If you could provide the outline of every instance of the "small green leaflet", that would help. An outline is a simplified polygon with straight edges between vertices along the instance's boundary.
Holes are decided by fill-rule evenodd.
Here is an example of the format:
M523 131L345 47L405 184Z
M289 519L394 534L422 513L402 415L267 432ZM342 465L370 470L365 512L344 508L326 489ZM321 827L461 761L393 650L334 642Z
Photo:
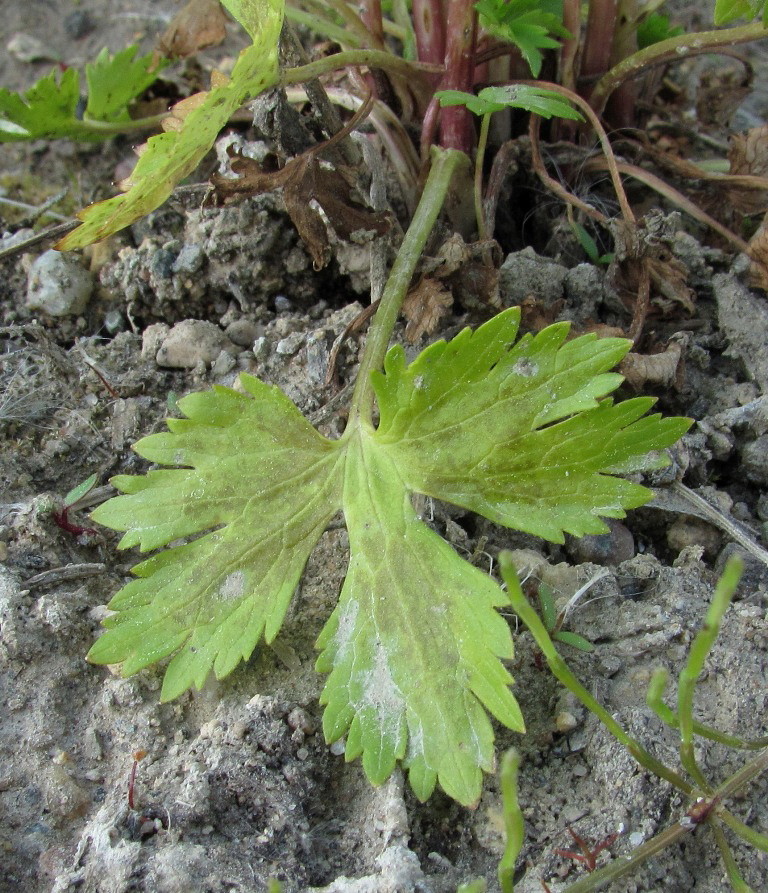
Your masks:
M111 57L106 49L102 50L94 61L86 65L86 79L88 87L88 99L84 118L99 121L123 122L131 120L126 107L156 80L159 72L169 64L168 60L154 58L152 54L135 59L137 47L129 47Z
M88 87L88 100L82 119L78 118L77 112L80 101L80 76L77 70L68 68L59 74L55 69L23 94L14 93L0 87L0 142L39 139L71 138L83 140L97 140L114 136L115 129L99 129L97 124L117 124L131 121L127 106L157 79L159 71L168 64L165 60L154 64L152 55L137 57L137 46L132 46L112 56L104 48L94 62L86 65L86 79Z
M519 108L546 118L554 116L575 120L583 120L582 115L572 107L568 101L555 91L530 85L518 84L509 86L488 87L481 89L477 95L457 90L438 91L435 95L443 106L465 105L473 114L480 116L488 115L509 108Z
M480 16L483 27L496 37L510 42L516 45L526 60L534 77L538 79L543 61L542 49L557 49L561 45L552 35L562 38L571 37L570 33L563 27L562 0L481 0L474 5Z
M99 664L120 664L127 675L169 656L161 697L166 701L204 682L211 669L220 679L249 657L261 638L270 643L278 633L308 556L331 518L342 509L350 537L350 564L339 602L319 637L317 670L329 674L322 695L325 737L330 742L346 736L346 758L360 757L371 781L383 782L399 761L419 799L427 799L437 783L461 804L474 804L481 794L482 774L495 766L491 715L511 729L523 731L523 721L504 662L514 655L510 628L497 610L509 602L497 582L464 560L415 514L411 494L434 496L478 512L499 523L562 542L564 534L599 533L607 529L600 516L617 517L648 500L651 491L614 475L664 465L663 450L688 430L689 420L644 415L654 401L639 398L615 404L607 396L622 380L609 371L629 349L627 340L583 336L567 342L568 325L559 324L516 341L520 315L516 307L447 342L435 342L408 365L401 347L389 350L384 371L372 377L381 415L377 430L358 419L334 442L321 436L282 392L243 374L244 393L221 387L182 398L177 405L187 418L168 420L169 433L149 436L134 446L139 455L166 468L112 481L124 493L96 509L93 520L126 533L119 546L155 550L187 536L193 540L158 553L133 569L136 577L113 598L106 632L92 647L88 659Z
M189 98L178 105L178 127L152 137L146 143L135 169L125 183L129 191L83 209L77 216L84 222L56 245L59 250L70 250L87 246L124 228L154 210L166 201L175 186L195 169L213 144L232 113L245 102L278 82L278 41L283 19L284 0L222 0L223 4L243 26L253 41L238 57L230 78L218 78L209 91Z
M768 25L768 6L764 0L715 0L714 23L718 25L724 25L740 18L752 19L762 14L763 24Z

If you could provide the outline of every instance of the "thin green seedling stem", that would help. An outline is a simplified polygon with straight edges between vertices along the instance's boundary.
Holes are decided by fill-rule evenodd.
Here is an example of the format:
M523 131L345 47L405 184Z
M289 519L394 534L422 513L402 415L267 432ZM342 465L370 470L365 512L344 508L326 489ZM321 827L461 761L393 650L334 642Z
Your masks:
M518 775L522 757L516 748L510 748L504 755L501 762L500 779L506 841L504 852L498 866L498 877L502 893L514 893L514 875L515 865L524 841L524 821L518 798Z
M728 843L720 823L716 821L711 821L710 825L723 861L728 879L735 893L753 893L752 889L742 878L735 861L730 847Z
M664 668L657 668L650 682L646 699L647 706L667 725L676 729L680 728L677 714L662 700L669 676ZM695 735L705 738L735 749L750 750L759 750L768 746L768 737L752 740L748 740L724 733L717 729L694 720L693 725L693 731Z
M323 16L286 4L285 13L286 17L291 21L306 27L313 32L340 44L355 47L360 47L360 40L355 34Z
M596 114L601 115L611 94L624 81L652 66L666 63L696 54L716 51L718 47L731 47L738 44L768 37L768 30L764 25L756 23L727 29L707 31L691 34L685 34L663 40L633 54L609 70L600 78L590 96L590 103Z
M641 766L665 780L690 797L694 795L693 787L679 774L656 759L625 731L590 693L578 681L566 663L557 651L542 621L524 596L510 560L503 552L500 556L503 576L508 585L508 593L513 609L528 628L545 657L553 675L587 707L605 725L608 730L630 753Z
M689 652L688 659L679 677L678 690L678 717L680 736L680 757L682 765L701 790L709 795L711 788L697 764L694 749L694 734L693 703L697 681L702 673L709 653L719 633L722 620L736 590L744 565L738 558L734 557L727 562L723 573L718 582L707 612L704 625L695 636Z
M488 230L483 205L483 177L484 157L487 145L492 113L487 113L482 116L476 153L474 179L474 200L478 231L478 237L481 242L488 240Z
M400 309L411 282L414 271L424 249L425 244L442 209L453 175L459 163L467 160L467 156L458 150L443 150L435 148L432 154L432 165L417 207L399 250L383 292L378 310L371 324L356 382L351 404L348 431L352 430L355 418L370 424L372 415L373 395L371 372L381 368Z
M768 836L760 833L742 822L726 809L719 809L717 812L717 818L733 832L750 845L763 852L768 852Z
M121 122L107 122L95 120L85 117L80 123L98 136L106 136L118 135L144 129L151 129L157 127L163 119L167 117L167 112L163 114Z
M282 71L280 85L284 87L295 85L345 67L361 67L378 68L411 77L418 71L434 74L442 73L443 67L439 65L406 61L388 52L374 49L358 49L340 52L298 67Z

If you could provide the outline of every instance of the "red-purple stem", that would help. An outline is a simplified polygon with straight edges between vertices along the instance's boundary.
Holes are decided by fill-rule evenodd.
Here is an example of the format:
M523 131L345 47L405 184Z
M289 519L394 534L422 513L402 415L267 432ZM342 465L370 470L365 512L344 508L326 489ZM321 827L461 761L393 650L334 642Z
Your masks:
M442 64L445 57L445 23L443 15L443 4L438 0L413 0L413 22L416 40L418 59L423 62Z
M441 89L450 89L472 92L474 80L475 48L477 33L477 16L471 0L450 0L446 24L446 44L445 61L446 73L440 86ZM464 106L453 106L442 109L440 128L440 143L445 148L455 148L470 154L474 141L474 121L472 113Z

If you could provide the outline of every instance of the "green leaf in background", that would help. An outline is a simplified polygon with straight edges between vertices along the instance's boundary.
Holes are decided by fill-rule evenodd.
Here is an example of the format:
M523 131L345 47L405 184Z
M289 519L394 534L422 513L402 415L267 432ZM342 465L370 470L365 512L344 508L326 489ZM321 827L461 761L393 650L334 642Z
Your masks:
M86 66L86 77L88 88L88 100L83 119L77 116L80 102L80 77L77 70L69 67L60 73L55 69L22 94L0 88L0 142L40 139L71 138L81 140L95 140L113 137L117 131L113 128L99 128L104 124L132 123L128 107L157 77L158 73L168 63L162 60L154 64L152 55L136 57L137 47L132 46L112 56L104 48L95 61Z
M562 0L481 0L474 5L480 16L481 25L494 36L512 43L518 48L527 62L534 77L538 77L542 66L543 56L541 49L557 49L561 45L554 37L567 38L572 35L563 27Z
M56 245L61 251L81 248L100 240L124 228L163 204L180 181L193 172L213 144L232 113L244 103L275 84L278 78L278 41L283 19L284 0L222 0L223 4L245 28L254 43L240 53L230 77L216 76L210 90L188 98L175 106L165 124L167 132L151 137L146 144L134 170L123 184L128 190L122 194L89 206L77 215L84 222Z
M131 121L127 106L156 80L160 71L168 65L168 60L157 59L151 54L141 57L136 56L138 48L133 46L111 56L106 49L102 50L94 61L86 65L86 79L88 87L88 98L85 114L86 118L98 121L114 122Z
M752 19L762 14L764 24L768 24L768 7L764 0L715 0L714 23L718 25L724 25L740 18Z
M636 30L638 46L640 50L659 42L685 33L685 29L681 26L672 26L668 15L656 13L652 13L640 21Z
M166 701L203 682L211 670L221 679L248 657L261 639L275 639L308 556L330 519L341 508L349 533L350 565L338 604L319 637L318 670L329 674L322 696L326 740L346 736L347 759L361 758L369 779L382 783L400 761L417 796L426 800L437 784L462 804L474 804L481 794L482 772L494 769L493 731L488 713L518 732L524 725L504 662L513 656L509 625L497 611L508 599L496 582L463 559L415 514L411 494L430 495L474 510L497 522L562 542L563 532L596 533L606 529L599 516L617 517L651 497L649 490L616 477L616 470L660 467L665 458L655 453L677 440L690 424L686 419L641 418L654 401L638 399L616 404L606 397L622 380L608 371L627 351L630 341L583 336L566 342L568 327L562 323L516 341L520 311L512 308L479 328L433 344L408 365L401 347L390 349L383 372L372 376L381 414L378 430L355 416L340 440L324 439L280 391L243 374L244 394L222 387L183 398L177 405L187 418L168 420L170 433L150 436L136 444L138 454L166 468L112 481L124 493L95 510L94 521L126 532L119 546L155 550L190 536L192 540L158 553L133 569L137 577L113 598L106 633L92 646L90 661L121 665L125 675L170 656L162 692Z

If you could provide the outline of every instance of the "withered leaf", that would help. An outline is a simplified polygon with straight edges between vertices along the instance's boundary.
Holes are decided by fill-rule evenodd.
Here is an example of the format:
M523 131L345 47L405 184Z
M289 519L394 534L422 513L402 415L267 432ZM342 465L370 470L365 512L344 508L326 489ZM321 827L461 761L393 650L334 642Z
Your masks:
M740 65L738 70L731 67L702 72L696 98L696 111L699 124L705 127L727 127L741 102L750 92L749 80L744 74L743 69Z
M768 124L750 129L744 133L731 135L728 157L730 164L730 174L735 175L746 175L768 177ZM728 199L736 210L743 214L751 214L764 213L768 208L768 190L746 190L738 188L728 188Z
M189 0L185 6L175 15L160 38L157 49L159 53L172 58L186 57L205 47L218 45L225 39L227 18L218 0Z
M768 291L768 214L760 227L749 242L749 256L752 262L749 273L749 284L753 287Z
M647 355L632 352L626 355L619 366L619 370L631 387L638 392L649 386L680 389L683 381L682 345L676 342L670 342L663 352Z
M430 334L435 331L441 320L447 313L453 302L452 292L437 279L427 276L422 278L416 286L407 293L402 305L401 312L407 321L405 332L405 338L410 343L415 343L425 334Z
M326 222L341 239L349 239L353 233L364 231L381 235L390 228L391 221L387 214L374 211L356 202L353 193L353 178L339 166L335 168L327 167L320 163L315 152L309 151L287 162L283 169L265 173L256 161L243 157L233 158L231 165L233 172L239 175L239 179L230 179L215 174L211 180L218 197L226 203L282 187L286 209L312 256L315 269L322 269L330 260L330 244Z
M660 251L658 256L651 256L646 259L652 283L657 293L668 302L682 305L688 313L693 313L695 293L687 284L688 271L685 265L677 258L664 251ZM657 298L655 302L663 307L664 301Z

